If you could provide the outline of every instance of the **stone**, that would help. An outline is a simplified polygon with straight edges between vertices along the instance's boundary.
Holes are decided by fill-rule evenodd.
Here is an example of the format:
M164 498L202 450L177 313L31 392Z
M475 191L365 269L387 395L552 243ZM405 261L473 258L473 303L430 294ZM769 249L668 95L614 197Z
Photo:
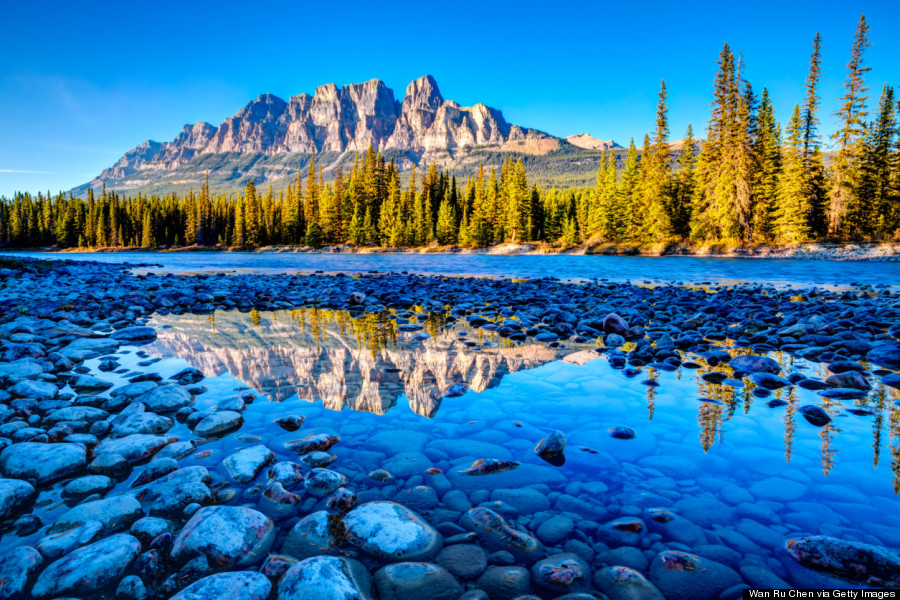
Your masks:
M95 456L106 454L118 454L132 463L140 462L152 456L166 445L178 439L172 437L148 434L134 434L114 439L106 439L97 446L94 451Z
M32 442L25 442L9 446L0 453L0 470L5 476L20 479L35 479L40 486L76 474L86 466L86 452L84 447L78 444L60 443L49 444Z
M68 530L91 521L100 523L104 533L110 533L128 527L135 521L143 515L141 504L134 497L123 495L80 504L64 514L47 530L51 534Z
M477 586L486 592L491 600L510 600L528 593L530 586L530 575L527 569L517 566L494 566L488 568L482 576L477 580Z
M271 592L272 585L269 579L261 573L245 571L215 574L205 577L193 583L171 598L171 600L266 600Z
M136 398L135 400L144 404L147 410L152 412L161 413L173 412L185 407L193 405L194 401L194 397L182 387L176 384L168 384L156 387L144 394Z
M418 562L402 562L389 565L377 571L374 576L374 582L380 600L457 600L463 590L460 585L447 570L440 566L428 563Z
M358 548L383 559L407 561L434 557L441 548L442 540L437 531L416 514L408 509L393 502L371 502L357 506L344 517L347 541Z
M68 381L77 394L86 394L95 393L104 391L112 387L114 383L87 375L77 375Z
M532 580L537 587L555 594L585 592L591 588L591 575L589 565L580 557L571 553L561 553L543 559L535 563L531 569Z
M574 530L575 526L574 522L568 517L561 515L555 515L548 519L541 524L536 533L538 538L544 543L550 545L556 545L562 542L570 536Z
M877 346L868 351L866 355L867 360L877 365L891 369L900 369L900 344L893 344L889 343L883 345Z
M281 552L301 560L309 557L326 554L337 554L337 542L333 537L329 525L329 514L325 511L317 511L300 519L289 531L281 548Z
M39 401L51 400L57 396L58 392L58 388L53 383L42 381L23 380L12 386L9 391L14 397L25 398L30 398Z
M220 411L212 414L202 419L194 428L194 433L199 436L205 437L223 434L240 427L243 422L243 417L240 413L232 411Z
M738 371L749 373L768 373L777 375L780 370L779 364L771 358L752 355L744 355L732 358L729 363L731 367Z
M36 495L35 488L28 482L16 479L0 479L0 519L5 519L13 515L29 505L34 499Z
M141 552L140 542L131 535L122 533L114 535L75 550L48 566L39 576L31 592L36 600L74 595L84 595L93 593L120 579Z
M609 600L666 600L661 592L637 570L623 566L613 566L600 569L594 574L593 581L596 588L605 594Z
M264 445L260 444L252 447L242 449L226 458L223 463L233 479L239 483L247 483L253 480L264 467L275 461L275 455Z
M124 411L110 420L111 426L109 435L114 438L120 438L135 434L163 434L173 427L174 423L171 419L146 411L142 403L133 403Z
M501 501L513 507L521 514L525 515L547 510L551 507L550 502L546 494L541 492L536 489L527 488L507 489L496 489L491 492L491 499L497 501ZM446 504L446 495L444 501Z
M304 481L304 485L307 491L312 495L318 498L326 497L347 483L346 477L340 473L326 469L313 469Z
M443 548L437 557L435 562L456 577L463 580L472 580L480 576L487 569L487 556L482 548L474 544L455 544Z
M650 563L649 579L668 600L716 600L722 592L742 582L740 575L732 569L714 561L682 552L664 551L656 556Z
M183 562L201 555L206 556L211 565L220 568L242 568L262 561L274 541L275 529L273 522L259 511L242 507L224 506L208 506L200 509L191 517L175 540L170 554L174 560Z
M357 561L343 557L327 556L317 556L305 559L292 566L282 577L277 586L276 600L370 600L371 580L367 570Z
M820 535L788 540L786 546L788 553L799 563L809 568L844 579L856 582L868 582L870 578L885 582L878 587L900 587L900 553L884 547Z
M81 352L85 358L93 358L102 355L111 353L118 349L119 345L119 341L108 338L79 338L70 343L65 349L70 352L75 351Z
M157 334L154 328L145 326L136 326L132 327L127 327L116 331L109 336L113 339L122 342L137 343L135 342L148 343L156 339Z
M29 596L27 590L35 575L44 562L43 558L36 549L26 546L19 546L5 551L0 557L0 598L7 600L27 600Z

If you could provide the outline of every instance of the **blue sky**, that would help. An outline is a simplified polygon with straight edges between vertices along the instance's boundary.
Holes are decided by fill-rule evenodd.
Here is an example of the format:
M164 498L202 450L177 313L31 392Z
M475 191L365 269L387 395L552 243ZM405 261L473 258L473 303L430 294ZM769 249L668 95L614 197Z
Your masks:
M0 50L0 196L18 190L61 190L86 182L144 139L171 140L186 122L207 121L217 125L262 92L287 98L330 81L340 85L379 77L401 98L408 81L427 73L435 75L444 96L466 105L480 101L502 110L507 121L562 136L583 132L625 144L632 135L638 142L652 127L660 78L668 84L672 138L680 138L689 122L703 135L718 52L726 41L745 57L746 75L757 91L768 86L779 120L786 122L794 103L801 101L812 39L817 30L823 38L822 124L830 131L857 19L863 11L870 21L869 78L873 106L884 82L900 86L900 3L895 1L813 2L558 2L427 3L423 2L162 2L149 3L8 2L0 10L0 21L6 24Z

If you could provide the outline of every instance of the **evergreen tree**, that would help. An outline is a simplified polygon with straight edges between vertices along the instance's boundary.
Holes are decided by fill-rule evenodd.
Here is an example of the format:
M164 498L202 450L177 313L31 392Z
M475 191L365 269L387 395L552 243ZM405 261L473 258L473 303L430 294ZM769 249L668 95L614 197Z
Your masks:
M754 140L753 152L755 157L756 171L751 192L755 200L750 229L756 233L758 238L769 239L773 236L773 215L778 194L778 181L781 171L781 140L780 129L776 121L774 110L767 89L763 88L759 109L757 133Z
M260 225L258 205L258 201L254 179L252 178L248 181L243 202L243 219L244 241L243 245L255 247L259 244L259 235Z
M799 105L795 105L786 133L783 161L783 171L778 183L778 194L774 227L777 238L781 241L794 243L807 240L809 234L808 221L809 210L808 199L804 183L803 122Z
M897 155L892 156L897 136L896 114L897 110L893 88L884 85L880 96L876 121L869 126L860 159L860 170L859 183L856 193L858 201L853 204L855 211L850 215L850 219L861 234L870 237L892 233L896 226L892 214L898 198L892 171L896 166Z
M836 114L840 123L840 129L831 136L837 147L837 152L831 164L832 180L829 208L829 234L837 234L845 224L844 218L853 203L858 199L853 196L859 173L859 155L865 131L866 105L868 88L865 82L865 75L870 69L864 62L864 51L869 46L868 37L868 25L863 14L858 22L851 53L851 59L847 66L848 74L844 83L844 93L841 98L842 106ZM855 224L850 222L848 229L854 228Z
M695 164L696 165L695 143L692 128L689 124L681 145L681 153L678 159L678 170L675 178L670 211L670 221L673 234L683 238L689 236L690 230L691 201L694 193Z

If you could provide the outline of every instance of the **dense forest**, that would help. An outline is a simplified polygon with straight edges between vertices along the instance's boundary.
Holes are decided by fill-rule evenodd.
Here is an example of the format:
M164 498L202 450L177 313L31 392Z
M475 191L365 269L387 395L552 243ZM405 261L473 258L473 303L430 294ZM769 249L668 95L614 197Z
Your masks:
M521 158L509 157L500 168L481 169L463 182L432 165L412 174L405 186L395 162L370 149L331 182L325 182L315 159L282 189L259 191L251 179L243 194L214 194L207 183L185 195L124 195L90 190L86 197L16 194L12 199L0 198L0 244L19 247L73 247L221 245L248 248L269 245L367 244L394 247L436 244L475 247L500 243L534 241L571 245L583 242L663 243L680 241L797 242L817 239L852 240L895 239L900 233L900 143L897 114L900 109L892 87L885 85L871 110L864 53L869 44L867 21L859 18L837 117L840 126L830 137L834 154L826 166L819 129L821 38L815 35L804 95L782 130L765 87L758 95L744 76L744 65L726 43L719 56L706 138L701 144L689 126L677 157L670 150L666 86L661 84L654 132L644 136L640 150L632 140L623 165L608 151L593 187L543 190L530 184Z

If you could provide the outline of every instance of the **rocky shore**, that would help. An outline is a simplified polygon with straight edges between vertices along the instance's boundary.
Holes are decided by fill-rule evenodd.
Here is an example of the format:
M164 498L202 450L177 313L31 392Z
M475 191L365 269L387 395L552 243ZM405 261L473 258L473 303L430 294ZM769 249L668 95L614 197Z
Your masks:
M158 336L147 324L151 315L321 307L362 315L388 312L400 331L426 336L420 316L435 313L514 342L533 341L553 347L598 339L598 347L570 360L606 360L626 378L645 372L707 369L703 378L718 385L749 386L756 397L768 400L775 389L798 387L837 402L865 397L874 386L900 387L900 295L885 285L833 291L814 289L785 291L763 286L714 287L711 291L672 286L650 288L601 282L571 284L549 278L524 281L371 273L359 275L133 275L129 266L87 262L18 260L0 267L0 598L164 599L335 600L733 599L750 587L900 587L900 553L872 534L824 535L804 487L774 475L749 487L724 486L716 499L672 492L693 478L691 465L674 464L661 454L640 459L640 475L657 481L650 489L566 481L552 467L566 452L567 431L551 429L536 440L534 450L503 444L501 432L487 432L494 441L434 442L418 432L386 431L355 439L332 420L278 414L279 436L250 435L245 422L256 396L249 390L210 400L203 373L193 368L163 377L140 347ZM814 379L765 355L776 352L829 366L828 379ZM207 467L189 462L225 439L239 438L243 446ZM640 441L641 432L618 426L594 441L605 448ZM809 402L797 408L811 426L826 427L835 414ZM817 529L780 528L780 513L808 513ZM740 516L740 534L714 526L721 506ZM836 520L829 533L852 532L851 525ZM132 367L122 367L128 354L142 359ZM600 457L615 464L617 449ZM352 462L340 447L353 445Z
M741 246L723 244L695 245L683 244L585 244L570 246L563 246L532 243L508 243L482 248L469 248L433 245L416 248L399 248L370 246L338 245L315 248L307 246L268 246L254 250L263 253L353 254L443 254L540 255L545 254L651 256L684 256L707 257L861 261L900 261L900 243L894 242L848 243L809 243L782 245L753 244ZM226 252L238 249L221 246L190 246L186 247L144 248L78 248L62 250L61 252Z

